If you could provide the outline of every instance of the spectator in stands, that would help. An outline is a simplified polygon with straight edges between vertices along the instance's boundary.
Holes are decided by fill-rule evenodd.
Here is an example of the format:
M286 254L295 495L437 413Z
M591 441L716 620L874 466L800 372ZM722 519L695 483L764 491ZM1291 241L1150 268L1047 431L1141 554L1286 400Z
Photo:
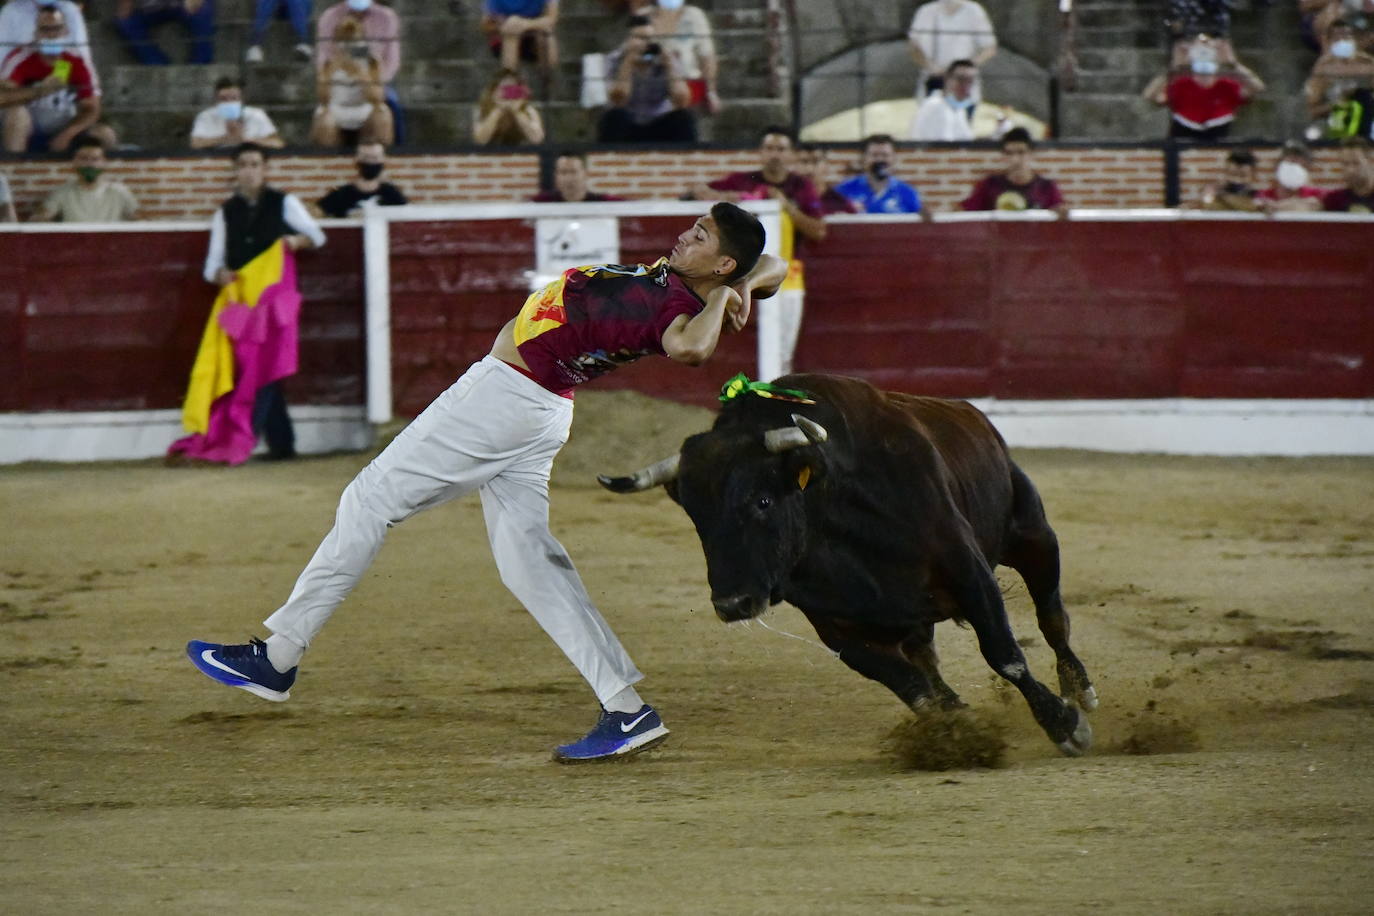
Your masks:
M97 95L101 89L99 74L94 62L85 17L81 6L69 0L8 0L0 10L0 63L15 50L31 44L36 38L37 17L40 10L56 8L62 15L68 30L67 41L71 44L71 49L81 57L91 75Z
M1156 104L1168 107L1171 113L1169 136L1174 138L1200 140L1218 140L1227 135L1237 110L1266 87L1255 73L1236 59L1229 43L1218 43L1205 36L1200 36L1187 45L1188 65L1186 71L1175 70L1155 77L1142 92L1143 97Z
M822 215L858 212L852 201L836 190L834 183L828 180L828 171L829 165L824 150L813 144L804 143L797 146L793 164L793 171L812 182L818 193ZM861 174L857 166L852 164L845 168L850 177Z
M401 19L393 9L371 0L349 0L336 3L321 13L317 26L316 69L319 74L334 57L335 32L344 21L354 20L360 28L362 39L367 42L371 57L377 61L384 100L391 113L391 135L397 143L404 140L403 114L399 98L393 85L401 64Z
M1311 155L1306 145L1298 141L1288 141L1284 146L1277 161L1272 187L1258 191L1256 198L1259 205L1266 213L1281 212L1310 212L1320 210L1325 192L1309 184L1310 178Z
M280 148L285 145L270 117L262 108L244 105L242 80L225 75L215 82L214 104L198 113L191 130L190 145L192 149L201 149L236 146L245 142L252 142L265 147Z
M139 63L146 65L169 65L171 60L150 35L150 28L166 22L178 22L185 26L190 37L188 62L194 64L209 64L214 60L214 0L118 0L115 7L113 22L115 28L128 44L131 51Z
M608 96L611 106L603 114L598 127L598 141L612 143L655 142L694 142L697 138L696 120L690 109L691 95L675 55L666 52L657 40L648 16L638 15L630 17L628 33L620 48L608 55Z
M1315 35L1326 37L1331 23L1338 19L1344 20L1351 26L1359 49L1367 52L1374 51L1374 0L1300 0L1300 10L1306 12L1314 7L1316 11L1311 23ZM1329 39L1324 39L1317 50L1324 52L1329 50Z
M319 248L325 244L325 234L296 195L282 192L266 184L268 150L254 143L244 143L235 149L232 160L235 173L235 193L216 210L212 221L209 248L203 271L205 280L225 288L236 279L236 272L281 239L292 251ZM253 431L265 433L269 458L279 460L296 457L294 430L287 408L281 382L273 382L258 389L252 420Z
M791 170L795 141L788 127L766 126L761 133L759 151L761 166L759 170L734 172L706 184L699 184L690 189L687 196L700 200L724 200L732 202L770 198L780 202L783 218L779 252L789 267L774 307L778 312L782 374L790 373L804 307L804 272L800 256L806 243L818 243L826 237L826 226L818 195L811 180Z
M1327 49L1315 62L1303 89L1309 117L1315 122L1320 122L1353 93L1374 88L1374 56L1359 50L1353 27L1345 19L1335 19L1326 31ZM1326 133L1324 126L1316 125L1315 136L1309 135L1309 139L1318 139Z
M545 135L542 119L538 110L530 101L530 92L517 70L502 70L484 91L474 112L473 137L476 143L486 145L509 146L541 143Z
M559 7L557 0L484 0L484 15L481 26L488 39L493 55L498 56L502 69L517 71L521 61L536 62L545 73L551 73L558 65L558 48L556 35Z
M891 172L895 153L895 142L889 134L874 134L863 140L862 160L863 172L838 185L836 191L851 200L862 213L920 213L922 209L919 193L916 188L892 176Z
M1204 210L1255 212L1259 210L1256 185L1257 161L1252 151L1241 148L1230 150L1226 158L1223 182L1209 182L1199 190L1196 207Z
M710 22L705 12L699 7L686 3L682 0L658 0L647 12L655 35L663 48L674 56L690 92L690 106L703 108L707 113L714 115L721 109L721 103L717 86L718 66Z
M246 63L261 63L265 60L262 48L262 41L271 20L283 4L297 41L293 51L299 60L306 61L311 59L313 52L308 40L309 36L309 22L311 11L311 0L255 0L255 10L249 46L245 56Z
M73 48L62 11L55 7L45 7L38 13L37 38L30 46L12 51L0 67L0 109L4 109L3 146L9 152L40 151L65 152L79 136L90 135L110 149L116 145L115 134L109 126L99 123L101 111L100 97L85 61Z
M138 206L134 196L124 184L104 177L107 164L104 148L99 141L91 137L83 137L73 142L72 160L75 177L51 192L31 217L33 222L96 223L117 222L136 219Z
M911 54L920 72L917 84L919 98L928 78L945 74L953 62L963 60L971 61L975 67L980 66L995 55L998 45L989 17L981 5L971 0L934 0L919 7L914 14L908 33Z
M384 144L376 141L362 141L357 146L355 156L357 176L350 182L333 189L318 201L319 211L330 217L343 218L373 206L397 206L409 203L406 196L393 184L381 180L386 160Z
M1053 210L1062 218L1067 218L1068 210L1057 184L1052 180L1038 174L1033 167L1033 142L1029 133L1022 127L1010 129L1002 138L1000 144L1005 166L1001 171L990 174L979 182L961 205L962 209L973 211L1004 210L1017 211L1031 209Z
M535 202L591 202L622 201L623 197L590 191L588 184L586 154L578 152L563 152L558 155L555 164L553 189L542 190L530 199Z
M1327 193L1321 202L1325 211L1374 214L1374 151L1369 140L1362 137L1351 137L1343 141L1340 153L1344 174L1344 186Z
M928 141L968 141L974 139L972 120L977 101L978 68L972 60L958 58L947 67L943 88L934 90L916 108L909 132L909 139Z
M13 202L13 196L8 179L4 174L0 172L0 222L17 222L18 218Z
M372 44L363 39L362 26L356 18L341 18L330 37L328 58L317 74L318 103L312 120L311 141L317 145L337 147L346 142L373 141L388 145L394 141L394 123L391 109L386 104L380 65Z

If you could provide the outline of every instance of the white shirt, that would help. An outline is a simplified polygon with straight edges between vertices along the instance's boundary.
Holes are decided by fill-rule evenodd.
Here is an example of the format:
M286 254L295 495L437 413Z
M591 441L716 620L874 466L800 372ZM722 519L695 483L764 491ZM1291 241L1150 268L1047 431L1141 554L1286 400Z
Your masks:
M324 232L299 199L294 194L286 193L283 202L283 218L288 227L296 233L308 236L316 248L322 247L327 239ZM207 282L214 283L219 270L225 266L226 225L222 206L216 209L212 220L209 251L204 265L203 275Z
M680 72L684 79L702 79L701 59L715 57L715 50L710 23L704 11L694 5L684 5L673 35L656 36L659 43L676 55Z
M908 34L909 39L919 47L928 59L930 72L943 73L952 62L962 59L972 60L984 49L998 46L988 14L979 3L965 0L951 12L947 11L945 0L935 0L919 7L914 15Z
M40 8L37 0L9 0L0 10L0 61L15 49L34 42L37 15ZM57 6L62 13L68 29L68 35L64 40L74 45L90 71L94 88L97 95L101 93L100 80L92 56L86 23L81 9L71 0L59 0Z
M947 102L942 91L936 89L917 107L909 129L909 139L931 141L967 141L975 139L967 109L956 109Z
M243 141L254 141L273 136L278 132L276 127L264 110L251 106L242 106ZM201 139L211 139L224 137L228 131L226 119L219 113L218 106L212 106L198 113L193 125L190 137Z

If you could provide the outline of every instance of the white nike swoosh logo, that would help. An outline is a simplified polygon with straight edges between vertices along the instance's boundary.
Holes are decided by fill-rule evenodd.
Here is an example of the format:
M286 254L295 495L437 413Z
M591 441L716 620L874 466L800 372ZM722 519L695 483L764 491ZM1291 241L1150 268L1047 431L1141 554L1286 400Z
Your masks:
M247 677L213 657L214 650L204 650L201 654L202 660L213 666L231 674L237 677L249 680Z
M652 713L652 710L647 710L629 723L623 723L619 726L623 733L627 733L631 731L645 718Z

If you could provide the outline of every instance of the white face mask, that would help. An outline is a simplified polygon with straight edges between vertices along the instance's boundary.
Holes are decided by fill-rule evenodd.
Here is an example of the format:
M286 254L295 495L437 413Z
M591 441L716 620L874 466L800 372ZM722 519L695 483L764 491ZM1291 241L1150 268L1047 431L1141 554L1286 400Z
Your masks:
M1278 165L1276 172L1276 179L1281 186L1289 190L1297 190L1307 185L1309 178L1308 170L1299 163L1289 160L1285 160Z
M1191 69L1194 74L1201 75L1214 75L1218 72L1219 66L1215 60L1196 60L1191 63Z
M674 11L680 9L684 6L685 0L657 0L656 5L661 9L668 11Z
M1337 58L1348 59L1353 57L1356 50L1355 40L1346 38L1335 41L1330 47L1330 53Z
M372 0L347 0L347 4L350 9L356 12L365 12L372 4Z

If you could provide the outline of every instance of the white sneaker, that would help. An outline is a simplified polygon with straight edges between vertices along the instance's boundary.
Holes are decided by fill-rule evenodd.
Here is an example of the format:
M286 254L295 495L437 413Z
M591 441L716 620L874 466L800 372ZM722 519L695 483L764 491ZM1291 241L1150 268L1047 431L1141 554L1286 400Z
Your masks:
M264 55L260 46L255 45L249 47L245 55L245 61L248 63L262 63L264 59Z
M300 43L295 46L294 51L298 58L304 61L310 61L313 57L313 48L307 43Z

